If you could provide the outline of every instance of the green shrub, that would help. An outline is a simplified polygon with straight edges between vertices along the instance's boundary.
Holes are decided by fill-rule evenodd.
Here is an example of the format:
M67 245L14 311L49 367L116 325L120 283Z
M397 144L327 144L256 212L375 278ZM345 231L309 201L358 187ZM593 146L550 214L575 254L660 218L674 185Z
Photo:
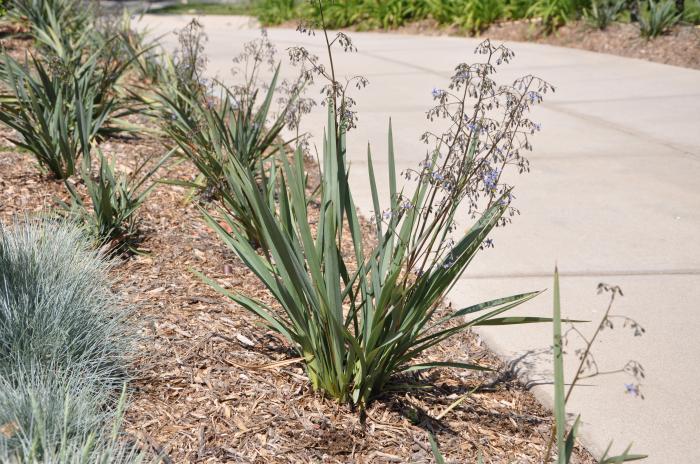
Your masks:
M700 0L686 0L683 15L683 20L688 23L697 25L700 24Z
M470 0L465 3L462 15L456 15L455 23L462 28L472 32L477 33L485 29L491 24L503 16L504 13L502 0Z
M574 6L571 0L535 0L528 9L527 14L530 17L536 18L540 20L546 32L551 32L557 28L565 24L568 20L572 19L574 12Z
M332 2L326 5L324 9L324 15L329 27L337 27L335 28L347 27L361 22L365 20L366 12L362 9L363 0L350 0L342 2Z
M668 30L679 22L681 18L681 14L676 11L675 3L671 0L661 0L657 2L650 0L644 3L644 7L641 10L639 20L640 34L645 38L650 39L666 33Z
M448 25L454 25L474 33L479 32L484 29L504 15L504 5L502 0L424 0L425 4L425 11L424 15L432 18L441 24Z
M259 0L256 4L255 12L262 23L268 25L274 25L298 18L297 11L297 2L294 0Z
M605 30L609 25L616 21L623 10L626 2L625 0L592 0L590 9L585 10L584 15L588 23L592 26L601 30Z
M362 8L366 13L366 25L371 28L378 28L387 29L399 27L414 18L414 14L415 2L404 0L364 0L362 3Z
M504 18L509 19L514 19L514 20L526 18L528 17L528 10L533 0L507 0L504 5Z

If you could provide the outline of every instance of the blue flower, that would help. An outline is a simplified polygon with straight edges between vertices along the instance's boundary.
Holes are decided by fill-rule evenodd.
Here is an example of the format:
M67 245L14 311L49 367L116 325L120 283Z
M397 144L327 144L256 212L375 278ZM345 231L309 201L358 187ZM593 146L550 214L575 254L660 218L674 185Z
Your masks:
M444 96L445 92L444 90L436 88L433 88L432 93L433 98L437 99L438 98L442 98L440 97Z
M496 188L500 173L499 169L491 169L484 177L484 185L487 191L492 191L496 189Z
M527 94L528 99L529 97L530 103L538 103L542 101L542 96L538 93L533 91L529 91Z
M638 385L625 383L625 385L626 393L631 394L635 396L639 396L640 392L639 391Z

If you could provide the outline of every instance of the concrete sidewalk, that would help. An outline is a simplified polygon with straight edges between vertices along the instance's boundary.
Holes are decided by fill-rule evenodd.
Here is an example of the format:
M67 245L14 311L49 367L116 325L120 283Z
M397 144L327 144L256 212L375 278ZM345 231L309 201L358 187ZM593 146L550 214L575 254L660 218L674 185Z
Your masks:
M568 411L582 414L584 443L597 455L614 439L614 452L635 441L634 451L650 454L649 463L700 463L700 451L692 439L700 428L700 335L700 138L700 72L630 59L542 45L513 43L516 57L499 79L532 73L554 84L557 89L533 115L542 125L542 132L533 138L534 150L530 157L532 172L516 179L516 206L523 212L511 225L494 233L496 247L481 253L450 296L457 307L495 297L551 286L554 263L558 262L562 275L563 312L566 317L597 320L605 309L607 298L595 295L597 282L621 285L625 295L616 305L616 312L633 317L648 330L643 338L621 328L603 334L595 349L602 370L617 369L631 358L641 361L648 376L642 387L646 401L625 394L625 375L599 376L576 389ZM427 150L417 137L429 127L424 112L432 105L431 89L446 86L454 64L478 60L472 53L479 40L472 39L357 33L352 34L359 53L335 55L340 74L364 74L371 82L365 90L355 93L360 113L359 128L348 137L352 184L359 205L365 213L371 210L365 158L367 141L372 144L377 173L384 173L388 119L392 117L399 169L417 166ZM534 381L550 378L550 356L544 355L551 343L551 326L544 324L481 331L488 344L508 359L527 354L519 364ZM210 73L228 80L233 58L247 41L259 36L255 24L242 17L204 17ZM301 43L322 56L321 38L303 36L291 30L272 30L270 36L280 49ZM148 16L142 21L160 35L185 25L188 17ZM551 295L549 291L512 314L551 315ZM303 124L319 142L325 123L325 111L319 108ZM544 403L551 403L551 385L533 387ZM570 372L576 363L572 353L567 361ZM163 41L172 44L175 37L170 33Z

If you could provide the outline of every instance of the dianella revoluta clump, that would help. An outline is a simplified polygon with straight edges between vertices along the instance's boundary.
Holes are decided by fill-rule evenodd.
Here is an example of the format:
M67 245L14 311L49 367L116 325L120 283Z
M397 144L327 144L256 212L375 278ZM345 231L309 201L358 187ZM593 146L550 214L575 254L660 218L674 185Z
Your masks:
M308 104L298 98L303 86L303 76L293 81L279 80L280 66L275 63L275 50L265 34L261 38L245 44L243 53L234 59L242 83L229 87L217 81L205 81L200 77L198 82L207 82L208 89L188 94L169 86L160 86L152 106L164 115L164 130L176 144L179 153L194 164L200 174L194 181L180 181L176 183L197 189L203 202L216 201L228 214L236 218L235 227L240 228L252 243L260 242L260 233L252 219L250 208L240 190L241 186L231 167L233 160L243 166L264 189L262 179L270 163L270 157L279 144L285 146L292 141L281 142L280 135L285 126L292 130L297 128L300 115L307 109ZM260 76L265 69L272 74L271 80L264 85ZM275 191L266 188L265 195L273 199ZM185 60L193 65L187 69L196 69L196 59Z
M296 61L326 81L328 120L322 147L321 184L310 201L302 149L298 149L291 159L281 150L262 184L275 183L279 192L276 204L266 197L249 171L238 162L231 166L261 236L259 253L235 226L235 219L221 210L205 215L209 224L266 286L282 310L242 294L232 294L205 277L209 283L241 305L263 318L269 327L287 338L303 359L313 387L342 402L362 408L385 391L400 374L440 367L487 369L460 357L439 362L420 362L423 352L471 326L551 321L547 318L501 316L504 312L536 296L536 292L518 294L457 309L438 312L442 300L484 244L491 229L505 222L504 214L512 211L512 188L500 182L505 169L527 170L522 151L529 148L528 136L538 128L527 118L529 107L538 103L552 87L531 75L517 80L514 86L500 86L493 80L496 67L512 59L512 51L485 41L475 51L485 59L478 65L459 64L447 90L436 90L437 105L428 116L446 118L451 123L445 133L423 137L434 145L423 163L413 172L418 182L410 195L398 186L391 126L388 133L389 208L381 212L372 156L368 152L369 182L376 213L372 220L377 242L368 248L363 242L362 227L348 179L347 131L357 120L346 96L348 85L337 80L331 49L337 44L347 51L354 49L345 33L331 38L324 27L322 32L329 55L328 68L306 50L290 50ZM476 221L465 234L450 239L458 209L470 211ZM356 79L361 88L367 80ZM220 224L221 216L231 227Z

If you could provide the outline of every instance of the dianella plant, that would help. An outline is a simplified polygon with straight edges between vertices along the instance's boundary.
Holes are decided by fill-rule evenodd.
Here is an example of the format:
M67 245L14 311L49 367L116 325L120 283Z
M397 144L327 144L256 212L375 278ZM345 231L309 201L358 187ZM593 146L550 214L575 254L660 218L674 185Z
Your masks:
M564 363L563 359L566 333L562 331L561 302L558 270L555 267L553 293L553 337L554 371L554 406L555 424L542 462L548 463L567 464L571 462L572 454L580 423L580 416L577 416L567 434L566 404L578 380L586 377L581 377L582 369L587 365L591 366L590 348L601 330L605 327L612 328L612 318L621 317L639 336L644 330L637 322L624 316L616 316L609 314L616 295L622 295L618 287L611 287L604 284L598 288L611 293L610 303L593 336L587 342L585 353L580 356L580 363L573 380L569 385L567 390L564 378ZM615 464L646 459L646 455L632 453L630 444L621 455L610 456L611 443L599 460L598 464ZM638 375L638 363L631 362L627 364L624 368L616 372L628 371L634 375ZM598 369L596 364L594 374L588 377L602 374ZM557 448L554 462L551 458L553 448Z
M93 177L90 166L83 165L81 170L82 182L85 186L88 202L74 184L69 180L64 181L71 198L71 204L62 203L63 213L79 223L84 225L89 236L95 241L96 245L105 247L110 254L117 254L123 252L138 252L137 243L139 234L137 212L158 183L152 178L171 155L171 151L155 162L145 159L130 173L118 172L114 160L109 160L99 151L99 172Z
M291 142L281 142L280 134L283 128L294 123L290 116L298 113L297 96L302 87L300 79L291 84L287 81L279 82L280 66L275 64L270 42L264 36L260 39L246 44L244 53L234 61L243 65L243 84L229 87L219 82L205 81L209 87L192 93L183 82L184 90L172 87L158 90L155 103L151 106L164 115L164 130L176 144L179 153L194 164L200 174L194 181L177 182L198 190L203 200L216 200L229 215L235 218L235 227L240 228L252 243L259 243L261 237L232 165L234 161L244 167L256 181L260 188L264 188L263 177L270 164L270 157L280 143L284 146ZM268 65L273 75L265 90L261 88L259 74L263 65ZM266 183L265 197L275 197L274 183ZM191 79L183 80L193 84L203 81L198 71ZM191 59L187 69L195 69L201 60Z
M336 80L333 66L321 70L329 76L328 121L322 149L322 178L316 201L309 202L302 149L297 149L292 161L281 151L265 182L275 182L279 187L278 204L272 204L249 171L238 160L231 165L262 238L260 254L235 226L235 219L220 211L206 214L207 222L268 288L281 310L246 295L230 293L205 277L210 284L242 306L262 317L271 329L283 335L300 354L313 387L343 403L363 408L373 399L389 389L401 374L441 367L487 369L462 358L434 362L420 362L421 355L434 346L470 327L552 321L548 318L503 316L506 311L536 296L536 292L508 296L452 310L439 311L441 302L477 253L487 242L489 232L512 213L512 187L500 183L501 175L506 168L527 169L521 150L529 148L528 136L537 128L527 117L530 106L540 102L550 85L530 75L516 81L514 86L500 86L492 79L497 66L508 62L514 54L505 47L484 42L475 51L485 59L481 64L457 66L448 90L435 89L436 107L427 114L433 118L446 118L449 128L443 133L423 136L432 146L421 166L405 174L415 181L412 194L398 185L391 125L388 134L389 207L382 212L377 183L371 156L368 152L369 181L376 214L372 219L376 244L365 246L362 227L348 179L346 130L356 118L348 111L337 112L335 108L348 108L343 99L345 86ZM451 239L457 211L470 210L476 222L466 232ZM327 49L347 39L330 40L324 28ZM232 227L219 224L221 214Z
M0 80L11 90L0 95L0 121L15 130L21 137L11 141L35 156L40 166L58 179L64 179L74 174L80 156L89 156L89 146L98 134L105 134L113 130L106 123L119 116L120 101L114 87L126 69L126 65L105 66L98 51L78 63L67 63L55 57L49 57L48 61L32 56L21 63L5 54L0 65Z

